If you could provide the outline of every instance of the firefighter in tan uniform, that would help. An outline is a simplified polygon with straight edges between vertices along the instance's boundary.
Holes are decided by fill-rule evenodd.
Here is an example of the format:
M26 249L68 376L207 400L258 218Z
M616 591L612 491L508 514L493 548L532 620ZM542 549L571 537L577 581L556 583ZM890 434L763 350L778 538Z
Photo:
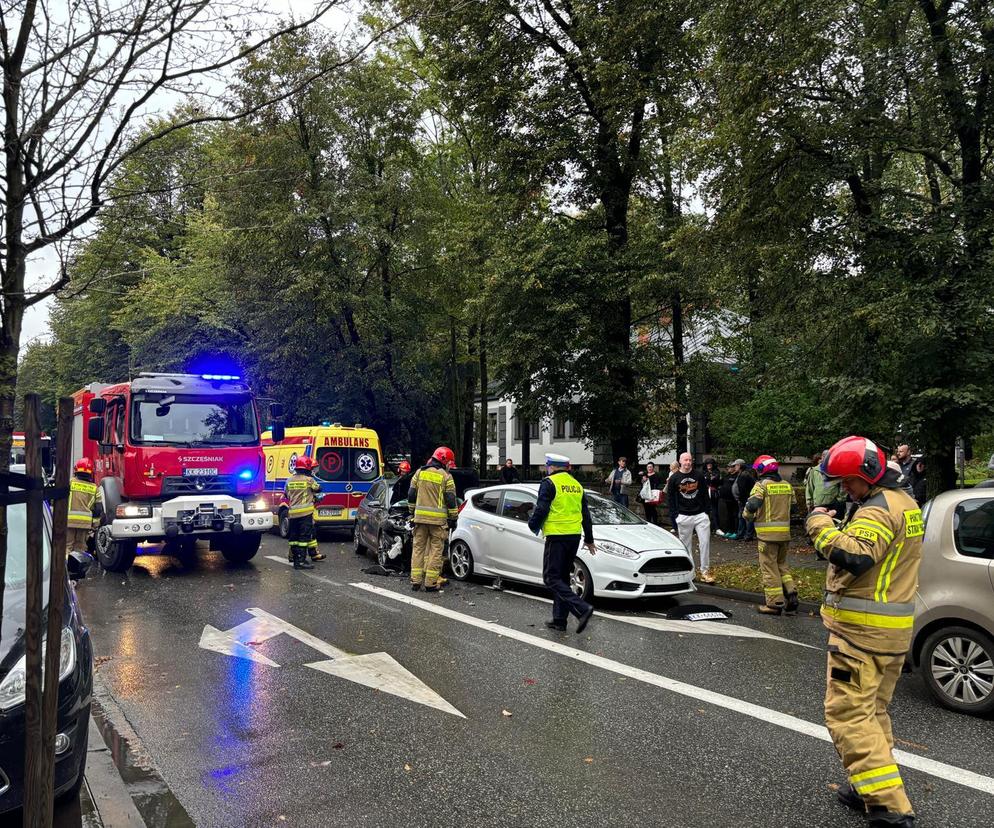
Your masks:
M837 442L822 459L821 470L829 480L838 480L857 506L848 522L839 528L832 519L833 512L817 507L807 519L806 528L816 549L829 557L825 597L820 613L829 632L827 688L825 702L826 725L849 776L849 783L838 795L845 805L866 813L870 826L914 826L914 813L892 753L894 740L888 709L909 648L914 620L915 598L924 529L921 512L914 500L903 490L900 473L887 469L885 453L870 440L853 436Z
M426 592L438 592L443 562L443 550L449 527L454 526L458 513L455 482L447 470L455 463L454 453L448 447L438 447L427 465L419 469L411 479L408 497L408 507L413 516L414 529L411 568L411 590L420 590L423 586Z
M783 614L796 615L799 603L796 587L786 564L787 551L790 538L790 512L793 499L793 487L780 477L776 459L768 455L761 455L754 461L753 468L757 473L758 479L751 491L742 516L749 521L754 521L758 545L759 565L765 593L765 604L758 607L759 613L777 615Z
M295 569L314 569L313 565L307 558L321 559L317 554L317 542L314 525L315 495L320 492L320 485L313 479L312 472L316 462L308 456L297 457L295 464L295 472L285 483L285 493L288 505L289 529L288 535L289 547L289 558Z
M93 462L88 458L82 458L75 464L73 477L70 483L70 495L66 541L66 554L75 551L87 551L88 539L94 529L98 524L103 511L102 491L93 482Z

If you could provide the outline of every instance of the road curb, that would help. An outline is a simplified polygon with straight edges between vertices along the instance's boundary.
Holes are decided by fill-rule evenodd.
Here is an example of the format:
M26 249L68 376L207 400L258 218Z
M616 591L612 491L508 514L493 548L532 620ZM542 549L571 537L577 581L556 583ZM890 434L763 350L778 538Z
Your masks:
M760 604L765 603L765 598L762 594L735 589L721 587L695 582L698 593L745 602ZM799 612L807 612L818 614L821 605L803 600L799 604Z
M119 826L132 826L142 828L146 825L127 790L96 722L91 715L89 722L89 741L85 779L86 786L100 825L112 828Z

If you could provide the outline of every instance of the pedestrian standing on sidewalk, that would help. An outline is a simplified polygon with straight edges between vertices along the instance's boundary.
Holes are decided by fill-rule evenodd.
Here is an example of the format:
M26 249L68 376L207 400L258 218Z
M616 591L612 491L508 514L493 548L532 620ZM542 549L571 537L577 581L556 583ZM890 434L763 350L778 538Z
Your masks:
M709 569L711 523L709 515L710 508L707 482L702 473L694 469L692 455L686 452L680 455L678 470L671 475L667 485L667 496L669 508L681 540L693 562L693 534L697 535L700 564L699 571L699 579L706 584L715 583Z
M726 528L724 532L719 529L718 535L730 540L735 540L737 536L736 531L740 511L734 491L738 476L738 469L733 462L728 464L719 492L719 505L724 504L724 507L719 509L719 520L723 512L725 516L724 524Z
M778 462L770 455L761 455L754 461L753 468L758 473L758 479L751 492L743 513L746 520L754 522L758 543L759 564L765 595L765 604L758 607L759 613L777 615L796 615L799 604L797 590L786 564L786 559L790 536L790 512L793 499L793 486L780 478Z
M306 456L300 456L294 462L294 474L287 479L284 490L288 505L288 533L289 557L294 569L314 569L308 557L316 559L318 554L314 523L315 495L320 492L320 485L313 478L312 474L316 464L313 458Z
M738 525L735 538L740 541L756 540L754 525L746 520L744 516L745 507L755 482L755 478L743 459L735 459L734 464L739 470L733 490L738 502Z
M703 468L703 474L708 487L709 501L709 515L711 522L711 527L713 532L720 534L718 514L719 491L721 483L721 476L717 461L712 458L708 458L704 463Z
M920 458L916 460L911 470L910 481L912 488L914 498L919 506L923 506L927 499L927 485L925 469L925 460Z
M654 463L648 462L646 465L646 471L639 474L643 484L648 483L650 492L662 492L664 484L662 478L656 471ZM650 500L643 500L646 520L655 525L659 525L658 509L657 511L658 502Z
M632 483L632 477L631 472L627 467L627 458L623 456L618 458L616 467L608 475L605 479L605 483L610 484L610 492L615 502L627 508L629 503L628 488Z
M581 540L592 556L596 551L592 530L592 522L583 486L570 474L570 462L568 457L549 453L545 458L547 475L540 484L536 504L528 521L529 529L536 535L544 533L543 583L553 592L552 620L546 623L547 627L562 632L566 630L568 616L571 611L577 618L576 633L582 632L593 614L593 607L573 592L568 582Z
M437 592L445 580L441 578L444 546L450 528L454 528L458 513L455 481L449 471L455 464L454 452L449 447L439 446L426 465L418 470L411 479L408 495L408 509L411 514L414 527L411 566L411 587L413 591Z

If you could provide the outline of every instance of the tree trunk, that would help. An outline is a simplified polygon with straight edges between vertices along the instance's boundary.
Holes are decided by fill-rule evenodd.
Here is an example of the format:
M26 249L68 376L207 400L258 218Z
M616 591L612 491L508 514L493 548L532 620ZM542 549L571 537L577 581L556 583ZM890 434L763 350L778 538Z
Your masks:
M477 325L471 325L467 334L467 361L464 366L463 418L462 428L461 465L468 468L472 465L473 443L473 433L476 420L476 397L478 366L476 359Z
M676 449L677 455L684 451L691 451L688 441L688 398L684 368L685 361L682 299L679 289L675 289L671 300L672 308L672 343L674 362L674 377L675 399L677 411L675 421Z
M481 479L485 479L487 475L488 424L489 420L488 413L488 406L489 402L488 391L489 380L488 376L487 355L485 333L485 323L481 322L479 333L479 361L480 393L480 408L479 431L480 436L479 473Z

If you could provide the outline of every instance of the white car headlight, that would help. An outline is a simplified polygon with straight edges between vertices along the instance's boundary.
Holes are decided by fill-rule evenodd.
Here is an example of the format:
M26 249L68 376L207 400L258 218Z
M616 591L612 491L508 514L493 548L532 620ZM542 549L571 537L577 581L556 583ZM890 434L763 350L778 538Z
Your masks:
M638 558L639 553L623 545L614 542L606 541L595 541L596 551L623 558L632 559Z
M0 710L7 710L25 702L26 678L26 655L21 657L0 683ZM71 629L67 627L62 630L60 653L59 681L64 680L74 669L76 661L76 649L75 640ZM44 645L42 654L44 661Z

